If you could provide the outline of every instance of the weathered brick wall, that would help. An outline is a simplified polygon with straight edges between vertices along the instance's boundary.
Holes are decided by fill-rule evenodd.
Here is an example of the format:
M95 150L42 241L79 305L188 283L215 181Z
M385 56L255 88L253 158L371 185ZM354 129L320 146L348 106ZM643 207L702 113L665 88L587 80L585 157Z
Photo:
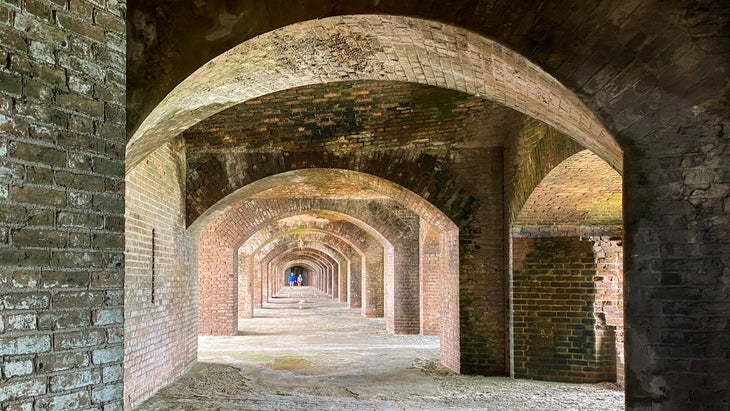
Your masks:
M608 323L606 314L602 310L607 302L617 303L616 298L612 296L606 302L605 277L597 281L598 274L592 241L582 241L578 238L513 238L514 358L514 377L576 382L616 381L616 371L615 326Z
M198 254L197 258L198 264L198 335L233 335L238 328L237 321L238 316L237 281L235 281L234 251L229 244L206 231L201 234L198 243Z
M197 350L196 277L191 275L189 251L189 243L186 236L183 207L185 158L178 141L164 146L126 175L126 201L125 306L125 383L124 392L126 406L133 407L179 376L196 360Z
M0 189L0 409L119 409L122 405L124 200L123 196L125 108L125 2L0 0Z
M730 127L730 119L693 113L694 107L685 107L682 115L671 118L661 130L654 132L627 156L626 187L625 196L629 199L624 208L626 225L625 248L625 293L626 395L643 406L672 407L676 409L708 409L726 406L730 393L730 330L727 326L730 289L730 219L730 201L728 197L730 182L730 163L728 159L727 131ZM657 377L650 379L644 377L647 373ZM690 89L693 85L681 83Z
M237 276L238 286L238 318L251 318L254 314L254 308L259 307L263 299L262 294L267 291L267 285L264 280L259 276L255 276L254 271L254 266L253 257L239 249L237 258L238 264ZM255 285L256 280L259 284L257 289ZM259 291L255 295L255 290Z
M443 277L441 292L441 300L442 308L440 340L440 361L443 365L456 372L460 372L461 366L461 303L459 295L461 277L452 273L457 273L460 267L459 238L458 230L454 228L441 233L440 243L443 247L444 259L444 272L448 274Z
M596 266L595 284L596 288L595 312L603 315L608 326L614 327L615 333L616 367L616 382L621 386L625 386L624 329L624 307L623 288L624 284L623 265L624 258L623 251L623 240L619 237L591 237Z

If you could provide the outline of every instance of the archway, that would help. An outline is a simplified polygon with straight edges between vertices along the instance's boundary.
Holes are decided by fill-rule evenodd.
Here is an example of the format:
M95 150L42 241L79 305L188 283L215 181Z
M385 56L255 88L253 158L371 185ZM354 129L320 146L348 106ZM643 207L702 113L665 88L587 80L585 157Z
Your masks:
M436 247L438 256L432 266L438 269L430 278L440 282L447 291L441 296L450 302L433 308L439 311L444 326L442 332L442 363L457 370L459 362L458 319L458 252L455 247L456 228L444 215L418 196L387 181L361 173L344 170L307 169L280 174L259 181L236 192L199 220L210 221L202 231L196 220L190 230L200 230L198 264L201 296L223 296L223 300L201 298L200 311L201 334L231 334L236 328L236 285L229 280L228 272L236 273L235 259L237 249L258 232L281 219L289 219L301 213L312 213L317 216L334 216L338 219L345 218L380 240L384 266L380 277L368 270L363 282L365 315L369 315L369 307L378 307L377 299L380 295L388 329L395 332L418 333L421 327L418 255L419 246L420 218L429 223L441 247ZM337 186L336 181L347 181L347 193L352 183L358 187L358 195L367 197L370 192L377 202L358 200L331 199L326 195L297 197L296 201L282 200L280 196L291 197L294 184L315 184L327 181L330 189ZM224 316L219 307L230 307L231 314ZM257 217L254 222L246 218L255 213ZM407 299L400 298L404 293L413 296ZM231 261L230 266L225 268L226 261Z
M542 175L512 222L511 239L513 309L513 372L516 377L578 382L612 381L624 386L623 275L621 176L606 163L587 149L567 157ZM579 372L559 369L568 358L584 364Z

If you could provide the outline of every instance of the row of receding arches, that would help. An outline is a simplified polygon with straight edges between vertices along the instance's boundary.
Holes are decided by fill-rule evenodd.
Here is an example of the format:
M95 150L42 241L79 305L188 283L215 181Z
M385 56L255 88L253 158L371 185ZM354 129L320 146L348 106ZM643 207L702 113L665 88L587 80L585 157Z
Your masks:
M201 298L199 329L202 334L232 334L237 331L239 315L251 316L253 306L259 306L284 283L279 271L269 271L270 263L291 251L306 248L332 265L322 289L352 306L360 308L365 316L385 316L388 330L399 333L420 333L422 328L420 316L422 299L420 285L432 281L453 285L452 277L458 279L457 264L449 265L451 256L458 258L457 242L449 238L457 235L457 227L431 205L411 192L386 181L379 181L380 192L370 192L373 199L368 199L367 184L357 185L356 181L378 180L373 176L342 170L308 169L273 176L284 184L294 178L300 183L313 184L317 182L346 181L360 189L363 199L318 198L314 192L310 197L292 200L285 198L256 199L256 192L249 192L246 198L218 217L201 232L198 251L198 270L200 275L219 279L218 283L201 286L200 295L229 296L226 300L210 302L211 307L229 306L228 316L222 317L220 311L206 312L208 302ZM426 277L419 270L421 236L438 239L428 250L439 258L431 264L439 269ZM440 318L451 318L437 306L422 308ZM458 301L455 287L450 295L442 295L439 299ZM222 272L237 272L238 282L232 277L217 275ZM458 351L458 339L453 347L442 352ZM276 187L287 187L272 181L264 181ZM334 267L337 260L346 262L338 265L336 278ZM442 341L448 345L448 338L442 335ZM449 365L458 370L459 363ZM258 216L253 222L249 217L253 215ZM230 267L221 267L227 261ZM449 272L441 266L452 268Z
M347 16L302 23L268 33L235 48L211 62L180 84L143 122L128 144L127 225L140 233L127 236L128 256L146 256L145 233L153 228L158 236L170 235L169 245L157 239L156 259L169 254L171 261L189 254L189 260L170 267L151 287L158 302L148 306L144 257L128 263L127 343L125 381L135 399L154 391L155 383L141 384L140 374L163 374L156 384L171 380L195 354L191 331L206 335L235 335L239 318L248 317L284 284L283 273L295 266L305 267L318 288L368 316L384 316L390 332L438 334L441 342L441 362L455 371L503 373L510 369L509 329L504 325L510 279L499 272L487 291L473 298L471 273L499 269L484 268L489 262L471 260L469 250L480 247L498 247L494 254L503 255L505 237L501 226L491 230L488 244L478 244L479 228L451 206L456 199L470 198L456 189L453 196L419 192L417 183L399 185L374 172L321 168L289 170L283 167L270 175L216 192L207 200L211 207L191 214L185 201L182 170L185 148L177 136L192 125L224 109L261 95L302 85L360 79L404 81L449 88L491 99L545 122L592 149L614 169L621 169L620 149L590 112L564 87L521 56L481 36L454 27L403 17L381 16ZM163 338L179 334L186 351L173 365L164 365L153 371L143 360L151 348L140 349L142 339L153 342L160 338L148 329L158 318L174 316L188 323L193 310L196 325L179 332L170 328ZM142 211L148 198L168 195L164 215L168 220L150 218ZM361 65L333 45L340 39L367 38L356 45ZM163 305L158 284L180 291L176 301L189 298L175 310ZM145 193L145 180L156 179L178 185L173 193ZM296 49L300 59L284 63L270 59L282 45ZM316 33L317 47L306 42L303 33ZM536 222L525 216L525 225L542 226L535 211ZM504 187L476 188L502 195ZM162 344L156 351L175 352L175 348ZM585 167L604 162L595 155ZM588 203L585 189L574 197ZM398 59L406 53L415 53L416 59ZM326 194L318 194L317 187L327 186ZM514 223L522 207L517 208L510 223ZM549 202L549 195L533 201ZM545 176L556 164L538 174ZM496 219L503 218L500 204ZM168 283L159 280L167 274ZM164 272L164 264L155 265Z

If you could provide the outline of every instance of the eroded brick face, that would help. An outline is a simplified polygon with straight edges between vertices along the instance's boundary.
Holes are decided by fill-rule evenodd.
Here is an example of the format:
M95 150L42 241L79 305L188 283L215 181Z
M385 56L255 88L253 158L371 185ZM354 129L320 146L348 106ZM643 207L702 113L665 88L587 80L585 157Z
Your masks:
M0 409L120 409L122 405L123 320L124 230L125 58L125 4L113 1L105 2L79 0L70 2L34 1L0 1L0 179Z

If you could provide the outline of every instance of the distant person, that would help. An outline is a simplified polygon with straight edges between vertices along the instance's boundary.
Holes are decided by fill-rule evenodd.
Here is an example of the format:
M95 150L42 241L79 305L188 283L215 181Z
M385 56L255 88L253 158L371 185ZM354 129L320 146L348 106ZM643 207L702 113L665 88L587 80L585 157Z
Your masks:
M289 285L291 287L293 287L295 282L296 278L294 273L291 273L288 279Z
M299 274L299 276L297 278L297 284L298 286L302 286L303 278L301 274Z

